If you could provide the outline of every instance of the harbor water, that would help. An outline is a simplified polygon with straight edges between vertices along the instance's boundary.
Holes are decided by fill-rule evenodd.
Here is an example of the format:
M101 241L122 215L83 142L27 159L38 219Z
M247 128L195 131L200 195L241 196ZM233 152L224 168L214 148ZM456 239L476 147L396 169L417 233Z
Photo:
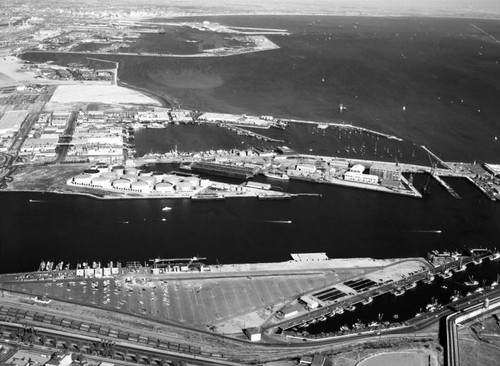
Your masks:
M173 105L195 110L261 115L353 124L404 138L402 143L338 128L321 129L305 125L290 125L286 131L271 130L257 132L285 140L285 144L303 153L429 164L429 157L418 146L423 144L445 160L471 162L475 160L499 163L500 146L493 137L499 135L500 95L500 49L486 39L464 19L407 19L267 16L263 17L223 17L210 19L224 24L285 28L293 33L289 36L269 36L282 48L273 51L221 58L157 58L105 56L99 57L120 62L120 80L165 98ZM230 199L214 202L196 202L189 200L98 200L87 197L34 193L0 193L0 273L35 270L41 260L72 262L73 267L77 261L146 261L151 258L206 256L210 262L235 263L289 260L289 253L324 252L333 258L356 257L391 258L425 256L429 250L460 249L466 247L500 247L500 204L491 201L464 179L446 179L463 199L454 199L436 182L430 179L431 195L419 199L350 188L292 181L284 182L258 176L257 180L281 187L284 191L322 194L321 198L304 196L282 201L260 201L256 199ZM177 147L180 151L243 148L261 143L213 126L169 126L163 130L139 130L135 136L139 155L166 152ZM421 284L398 299L386 294L358 311L337 316L326 322L315 325L315 332L336 330L346 322L377 320L379 312L384 320L404 319L413 315L434 296L442 303L453 287L448 281L461 281L458 274L452 280L438 281L432 285ZM76 55L31 54L22 56L32 61L87 62ZM499 272L498 264L486 263L470 271L478 271L477 277L489 281ZM500 33L499 21L475 19L473 23L498 37ZM414 184L419 191L427 184L428 175L414 175ZM177 166L159 165L150 169L173 170ZM348 109L340 114L338 105L344 103ZM198 139L198 129L203 128L204 139ZM152 45L153 34L145 42Z

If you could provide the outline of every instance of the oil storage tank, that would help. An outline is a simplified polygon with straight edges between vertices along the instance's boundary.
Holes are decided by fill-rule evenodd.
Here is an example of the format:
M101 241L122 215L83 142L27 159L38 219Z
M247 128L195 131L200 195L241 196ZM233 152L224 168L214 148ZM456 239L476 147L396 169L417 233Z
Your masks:
M104 177L100 176L92 179L92 185L103 188L111 188L111 179Z
M91 184L92 179L93 177L89 174L85 173L81 173L73 178L73 182L77 184Z
M178 192L190 192L194 191L194 189L193 185L189 182L180 182L175 185L175 190Z
M120 178L113 181L112 184L113 187L119 189L130 189L131 183L128 179Z
M155 190L155 191L163 193L169 193L174 192L174 187L171 183L165 182L159 182L161 183L157 183L154 188Z
M150 192L151 189L148 183L144 181L139 180L131 183L131 189L145 193Z

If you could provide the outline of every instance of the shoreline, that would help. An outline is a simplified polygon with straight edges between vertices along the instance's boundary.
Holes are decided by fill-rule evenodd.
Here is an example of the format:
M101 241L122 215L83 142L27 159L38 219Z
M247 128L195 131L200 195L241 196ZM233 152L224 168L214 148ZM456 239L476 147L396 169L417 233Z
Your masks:
M147 89L129 84L118 80L117 85L118 86L133 90L143 94L152 98L156 100L160 103L161 107L172 108L173 108L172 104L167 98L153 92Z
M331 17L346 17L357 18L361 17L372 18L418 18L441 19L460 19L483 20L500 20L500 13L496 14L492 14L488 17L483 17L478 14L465 14L461 13L455 14L446 14L432 15L428 13L409 13L401 14L389 13L385 14L364 12L360 9L356 10L334 13L325 13L324 11L310 12L299 12L269 11L250 11L246 13L239 12L229 13L209 13L211 12L196 14L183 14L154 18L146 17L143 19L173 19L186 18L209 17L220 17L243 16L280 16Z

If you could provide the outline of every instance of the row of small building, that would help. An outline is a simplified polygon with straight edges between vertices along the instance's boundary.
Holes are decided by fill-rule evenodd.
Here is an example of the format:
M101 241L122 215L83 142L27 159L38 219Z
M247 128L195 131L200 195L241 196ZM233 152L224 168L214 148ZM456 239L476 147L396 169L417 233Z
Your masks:
M56 148L58 144L60 136L62 135L71 116L71 112L46 112L40 114L37 121L34 124L22 146L20 151L20 155L28 156L32 159L37 159L41 158L46 159L54 158L56 155Z
M124 157L124 138L123 127L120 122L120 117L100 111L90 111L86 113L80 112L77 118L75 130L72 137L70 149L68 151L68 156L77 159L84 157L90 161L100 160L105 158L112 162L119 163L123 161Z
M98 165L72 178L66 182L70 185L85 186L95 188L126 190L143 193L149 193L153 192L164 193L175 193L192 192L206 186L209 181L193 176L182 176L160 172L144 172L132 167L114 166Z

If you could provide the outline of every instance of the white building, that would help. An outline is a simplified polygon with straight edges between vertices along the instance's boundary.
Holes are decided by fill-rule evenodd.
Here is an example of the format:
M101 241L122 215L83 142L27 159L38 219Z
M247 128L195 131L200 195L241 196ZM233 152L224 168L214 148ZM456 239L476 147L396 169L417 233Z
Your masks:
M371 184L378 184L380 178L376 175L364 174L356 172L350 171L349 171L344 174L344 180L354 182L364 183Z
M302 164L297 164L295 168L296 171L301 173L308 174L314 173L317 169L315 165L314 164L306 163L300 163Z

